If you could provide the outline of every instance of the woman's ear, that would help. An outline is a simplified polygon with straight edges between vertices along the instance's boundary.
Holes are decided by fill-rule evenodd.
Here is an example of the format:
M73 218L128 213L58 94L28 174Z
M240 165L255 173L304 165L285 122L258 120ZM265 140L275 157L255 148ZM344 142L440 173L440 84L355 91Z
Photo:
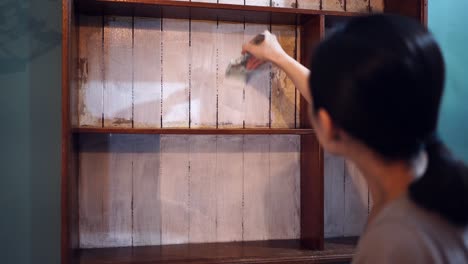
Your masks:
M328 112L324 109L319 109L316 115L316 125L318 128L319 136L321 140L323 145L327 151L335 153L338 151L340 143L340 131L338 127L334 123L331 117Z

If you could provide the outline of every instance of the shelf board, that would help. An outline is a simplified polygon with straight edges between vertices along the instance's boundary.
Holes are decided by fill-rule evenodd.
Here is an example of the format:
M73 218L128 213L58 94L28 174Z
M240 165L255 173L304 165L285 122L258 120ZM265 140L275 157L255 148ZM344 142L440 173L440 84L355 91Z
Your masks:
M90 133L95 134L190 134L209 135L213 135L220 134L218 135L249 134L262 134L264 135L281 134L304 135L313 134L315 133L313 129L286 129L281 128L277 129L261 128L256 129L252 128L240 129L226 129L198 128L194 129L174 128L104 128L80 127L78 128L73 128L72 132L76 134Z
M79 12L91 14L122 15L126 16L133 15L138 16L157 17L176 18L185 19L216 20L240 22L255 23L289 24L294 25L298 23L304 23L314 16L319 15L346 16L359 16L367 13L346 12L291 8L258 6L251 6L228 4L207 3L178 1L158 0L75 0L78 2Z
M123 264L150 263L169 263L173 264L186 263L208 264L221 263L227 264L240 263L288 263L292 264L305 263L339 263L350 262L354 252L357 239L355 238L326 239L324 251L317 251L304 249L301 245L299 240L239 242L197 244L170 245L164 246L125 247L119 248L87 249L78 250L77 258L77 263L82 264L118 263Z

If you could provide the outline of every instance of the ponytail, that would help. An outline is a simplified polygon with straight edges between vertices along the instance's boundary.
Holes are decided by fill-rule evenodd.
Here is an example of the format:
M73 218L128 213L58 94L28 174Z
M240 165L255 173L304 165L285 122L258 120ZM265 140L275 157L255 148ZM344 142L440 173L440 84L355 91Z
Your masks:
M409 189L409 193L412 200L422 207L439 214L453 224L460 227L464 227L468 225L468 167L464 165L461 161L455 160L441 140L436 137L431 137L426 143L426 149L428 156L428 166L426 171L422 178L412 184Z

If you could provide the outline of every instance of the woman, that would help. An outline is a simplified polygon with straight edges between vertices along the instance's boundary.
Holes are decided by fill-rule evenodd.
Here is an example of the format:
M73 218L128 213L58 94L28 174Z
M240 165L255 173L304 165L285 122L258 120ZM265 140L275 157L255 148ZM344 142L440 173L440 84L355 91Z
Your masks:
M265 41L259 45L247 42L242 50L253 55L247 65L252 70L268 60L285 71L311 105L311 121L316 130L318 139L326 151L343 156L355 163L362 172L368 184L374 203L367 227L359 243L354 263L468 263L468 168L454 159L437 136L436 131L440 102L444 84L444 64L440 49L431 35L422 25L410 19L393 15L376 15L365 17L355 18L324 40L315 51L311 64L312 73L285 53L274 36L265 31Z

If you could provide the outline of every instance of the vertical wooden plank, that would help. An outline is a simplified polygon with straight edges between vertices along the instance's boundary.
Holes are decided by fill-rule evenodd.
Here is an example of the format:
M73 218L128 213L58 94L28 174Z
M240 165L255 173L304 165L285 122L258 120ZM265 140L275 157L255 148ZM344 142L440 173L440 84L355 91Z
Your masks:
M300 239L300 143L300 136L296 135L269 135L270 143L270 160L269 195L270 199L269 204L269 215L267 225L268 229L269 239Z
M79 145L79 181L78 185L79 189L79 236L80 248L104 247L105 231L105 221L103 213L104 197L103 191L107 180L109 166L108 165L107 142L102 137L98 137L94 135L80 135Z
M345 0L322 0L322 10L335 11L345 11Z
M159 135L134 135L135 139L133 155L133 246L154 245L159 245L161 242L161 202L159 198L160 190L160 179L159 175L160 169L160 160L159 154L160 146Z
M189 204L190 223L189 224L189 243L195 243L212 242L216 241L216 151L216 136L212 135L198 135L196 136L190 136L189 141L190 147L190 161L189 184L190 199Z
M161 137L161 154L160 194L161 202L161 238L162 244L177 244L188 243L189 225L189 214L188 210L189 200L189 184L188 179L189 167L189 136L183 135L165 135Z
M344 195L345 185L345 162L343 158L335 156L325 152L324 161L324 202L325 204L324 209L325 219L324 217L325 225L325 236L326 238L343 236L344 228L345 199Z
M297 0L297 8L302 9L307 9L320 10L321 6L321 0L302 0ZM329 1L327 0L322 0L323 1Z
M218 128L242 128L244 120L244 101L243 97L244 89L244 84L225 77L225 72L230 61L240 56L241 48L244 41L244 24L224 22L220 21L218 25L218 69L219 67L218 76Z
M191 20L191 100L190 111L191 123L190 127L197 128L203 127L208 128L216 127L217 121L217 48L216 44L217 40L217 21L201 21Z
M217 227L216 231L217 237L216 241L220 242L233 241L241 241L242 239L243 191L243 135L219 135L217 141L217 172L216 176L217 204Z
M369 12L369 0L346 0L346 10L350 12Z
M145 18L135 17L134 22L134 80L133 84L134 88L134 128L143 128L148 127L157 128L161 127L161 18Z
M296 105L295 114L295 127L300 129L301 125L301 97L302 97L300 92L296 87L295 92L295 101ZM301 49L302 51L301 32L301 26L297 25L299 26L296 26L296 59L298 62L302 62L302 56Z
M245 5L256 6L270 6L270 0L245 0Z
M292 8L296 8L296 0L272 0L271 2L271 6L274 7L283 7Z
M191 0L191 2L197 2L212 3L217 3L218 0Z
M270 76L271 68L269 64L264 64L253 73L245 86L245 115L244 119L246 128L261 127L269 127L270 119ZM244 42L247 42L254 38L257 34L261 33L269 29L269 25L245 23Z
M300 62L307 67L309 67L310 61L315 47L319 44L323 37L324 33L325 17L324 15L320 15L312 18L307 22L301 25L300 37L301 41ZM303 128L310 128L311 126L310 122L309 109L310 106L305 99L301 95L300 100L300 126Z
M323 156L323 151L322 151L315 135L302 135L301 138L301 219L301 242L303 246L309 249L323 249L324 245L324 216L323 212L324 208L324 201Z
M270 209L270 200L268 188L269 184L269 137L260 135L244 135L244 169L243 173L244 177L243 191L244 189L243 229L243 241L258 240L265 240L270 238L268 224L268 212Z
M81 141L80 153L80 244L82 248L105 247L132 246L132 202L132 140L130 135L112 135L104 136L89 135L86 139Z
M105 16L104 39L104 70L105 74L104 91L104 127L132 127L132 50L132 17L123 17Z
M105 183L104 192L108 205L104 209L104 214L107 219L109 233L106 237L109 241L105 246L130 246L132 243L132 157L133 144L134 140L134 135L111 135L109 137L108 155L109 161L109 169L108 182Z
M348 161L346 163L345 186L345 213L344 236L360 236L367 222L368 210L368 189L366 181L355 165Z
M189 125L189 38L189 20L182 20L163 18L162 23L162 36L163 41L162 46L162 79L163 83L162 100L162 126L167 128L170 127L183 127L187 128Z
M370 12L384 12L385 4L385 0L370 0Z
M219 0L219 3L222 4L229 4L244 5L244 0Z
M296 89L291 79L287 77L286 73L274 65L272 68L271 99L271 128L295 128L296 108L295 103ZM272 33L275 34L279 42L287 54L292 57L295 58L296 40L295 38L296 34L296 30L295 26L281 25L272 25Z
M79 126L102 127L103 99L103 78L102 29L102 17L98 16L92 16L80 15L79 19L80 23L79 30L79 70L78 75L79 85L78 108L78 118Z

